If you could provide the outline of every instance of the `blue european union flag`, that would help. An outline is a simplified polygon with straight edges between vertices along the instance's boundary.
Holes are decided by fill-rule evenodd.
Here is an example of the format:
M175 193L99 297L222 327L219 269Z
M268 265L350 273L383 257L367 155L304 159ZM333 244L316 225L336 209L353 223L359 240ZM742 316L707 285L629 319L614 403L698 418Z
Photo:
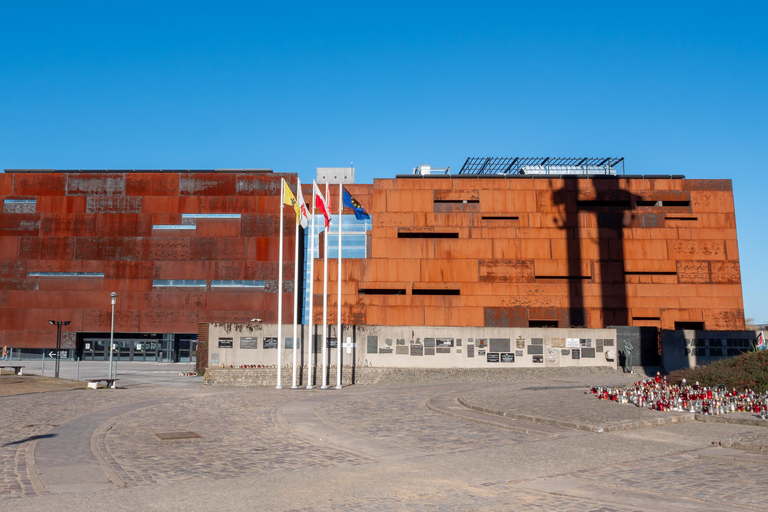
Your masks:
M343 206L353 210L355 215L356 219L361 220L366 219L370 219L369 215L358 201L352 197L346 189L343 189Z

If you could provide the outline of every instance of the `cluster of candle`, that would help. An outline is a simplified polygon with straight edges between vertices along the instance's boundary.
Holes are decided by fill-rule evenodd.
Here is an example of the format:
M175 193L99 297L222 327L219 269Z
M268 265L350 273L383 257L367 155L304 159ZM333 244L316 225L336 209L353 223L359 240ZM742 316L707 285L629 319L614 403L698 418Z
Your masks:
M768 392L760 393L748 389L744 391L728 390L723 386L708 387L700 386L698 382L690 386L684 378L680 385L667 383L666 378L657 374L655 378L642 381L623 388L609 387L592 387L590 392L599 398L622 403L630 403L634 405L660 411L682 411L710 415L720 415L735 412L747 412L758 413L764 420L768 415Z

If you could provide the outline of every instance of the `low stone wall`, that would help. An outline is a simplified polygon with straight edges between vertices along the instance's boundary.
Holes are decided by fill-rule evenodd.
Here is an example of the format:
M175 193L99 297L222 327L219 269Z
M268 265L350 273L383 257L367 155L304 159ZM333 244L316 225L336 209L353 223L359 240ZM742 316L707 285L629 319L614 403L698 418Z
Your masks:
M616 368L596 367L533 368L398 368L346 367L342 372L342 386L348 386L354 384L361 385L448 382L476 382L513 381L533 377L547 377L577 375L608 375L617 373ZM276 368L250 368L246 369L208 368L205 374L205 382L209 385L220 385L254 387L258 386L272 387L276 385ZM292 384L292 368L285 368L281 373L282 388L290 388ZM305 373L307 368L302 367L297 373L298 387L306 387ZM330 388L336 385L336 368L330 368L328 381ZM313 385L319 386L322 369L313 367L314 377Z

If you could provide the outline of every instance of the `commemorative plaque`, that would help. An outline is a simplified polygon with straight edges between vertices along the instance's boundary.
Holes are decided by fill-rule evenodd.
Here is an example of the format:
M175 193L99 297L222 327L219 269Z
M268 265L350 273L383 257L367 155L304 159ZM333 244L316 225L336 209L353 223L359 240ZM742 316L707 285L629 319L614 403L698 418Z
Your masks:
M219 338L218 341L218 348L233 348L233 338Z
M467 345L467 357L474 357L474 345Z
M454 339L452 338L438 338L435 340L436 346L437 347L453 347L454 345Z
M410 355L413 356L423 356L424 354L424 350L423 345L419 344L415 344L410 347Z
M424 338L424 345L425 349L427 347L431 348L435 347L435 339L433 338Z
M263 348L266 349L277 349L278 347L278 339L275 337L265 337L263 340Z
M492 353L488 352L486 356L487 358L487 362L490 363L496 363L500 362L500 354L498 353Z
M258 349L258 339L255 337L240 337L240 349Z
M580 349L572 349L571 356L572 354L572 359L580 359L581 357L581 353Z
M515 354L511 353L502 353L501 352L500 357L502 363L514 363L515 361Z
M544 356L542 355L536 355L532 356L532 362L535 363L543 363L544 361Z

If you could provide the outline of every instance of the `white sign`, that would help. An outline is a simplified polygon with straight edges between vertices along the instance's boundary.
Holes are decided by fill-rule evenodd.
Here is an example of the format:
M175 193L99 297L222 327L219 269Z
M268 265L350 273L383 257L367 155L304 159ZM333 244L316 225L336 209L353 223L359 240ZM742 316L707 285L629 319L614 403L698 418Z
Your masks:
M566 347L569 348L579 348L580 346L580 339L578 338L566 338Z

